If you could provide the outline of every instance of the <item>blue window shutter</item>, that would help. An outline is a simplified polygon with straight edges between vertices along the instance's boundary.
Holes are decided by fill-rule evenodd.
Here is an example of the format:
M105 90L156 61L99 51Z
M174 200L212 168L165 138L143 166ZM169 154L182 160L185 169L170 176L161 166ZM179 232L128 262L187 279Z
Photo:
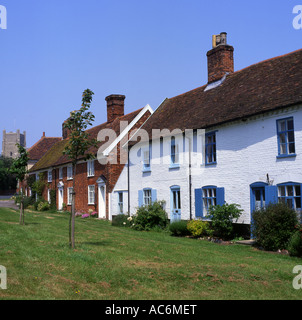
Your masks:
M203 217L203 211L202 194L202 189L195 189L195 216L198 217Z
M225 192L224 188L217 188L216 191L216 204L221 206L225 204Z
M138 203L139 207L143 206L143 190L139 190L138 193Z
M151 191L152 203L156 202L157 200L157 190L156 189L152 189Z
M266 202L265 200L266 205L270 204L271 203L273 204L278 202L278 191L277 186L265 186L265 196Z

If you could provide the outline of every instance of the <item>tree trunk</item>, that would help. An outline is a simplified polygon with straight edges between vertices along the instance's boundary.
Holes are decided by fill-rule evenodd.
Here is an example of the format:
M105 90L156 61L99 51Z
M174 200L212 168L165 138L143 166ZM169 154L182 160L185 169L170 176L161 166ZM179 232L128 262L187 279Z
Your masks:
M20 206L20 213L19 224L22 225L22 220L24 221L23 215L23 202L21 199ZM24 223L23 221L23 225Z
M76 163L73 167L73 185L72 202L71 220L71 246L74 250L75 246L75 188L76 170Z
M20 210L20 214L19 223L20 225L24 225L24 205L23 190L21 186L21 195Z

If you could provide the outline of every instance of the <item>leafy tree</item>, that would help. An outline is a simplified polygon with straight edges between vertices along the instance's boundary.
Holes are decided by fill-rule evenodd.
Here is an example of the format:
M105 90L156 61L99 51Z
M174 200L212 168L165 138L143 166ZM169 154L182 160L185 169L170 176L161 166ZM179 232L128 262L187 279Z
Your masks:
M42 199L42 195L45 187L46 185L45 181L46 175L45 171L38 174L39 178L32 183L31 184L32 191L37 195L38 201Z
M94 154L90 153L89 150L92 146L97 146L97 140L90 137L86 131L87 127L91 125L95 118L93 114L89 110L92 101L92 97L94 93L91 90L87 89L83 92L82 99L82 105L80 110L72 112L71 116L64 124L64 128L67 128L69 131L68 143L63 152L72 161L73 183L72 204L72 208L69 223L69 243L72 248L75 248L75 203L76 195L75 191L76 179L76 172L77 164L80 159L88 160L93 158Z
M29 157L28 159L28 154L25 148L19 144L16 144L18 148L19 153L19 157L13 160L13 162L9 170L10 173L15 175L17 179L19 182L21 193L20 215L20 218L19 223L24 225L24 199L23 182L26 175L28 173L27 168Z
M10 168L13 162L13 159L2 156L0 156L0 190L4 191L16 189L16 185L17 183L15 175L11 174L8 169Z

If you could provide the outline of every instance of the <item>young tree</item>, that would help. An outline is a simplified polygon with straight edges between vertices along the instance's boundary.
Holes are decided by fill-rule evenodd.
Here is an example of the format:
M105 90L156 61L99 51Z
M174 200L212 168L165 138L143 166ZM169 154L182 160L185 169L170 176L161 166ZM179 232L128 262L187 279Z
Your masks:
M15 159L14 160L9 170L10 173L15 175L19 183L20 188L21 192L20 215L20 218L19 223L24 225L24 199L23 182L26 175L28 173L27 168L29 157L28 159L28 154L25 148L19 144L17 144L19 153L19 157Z
M75 191L76 181L76 173L77 163L79 159L87 160L93 158L95 154L89 153L89 149L93 146L97 147L97 140L90 137L86 131L87 127L91 125L95 118L93 114L88 111L90 107L92 101L92 97L94 93L91 90L87 89L83 92L82 99L82 105L80 110L72 112L71 116L64 124L64 128L68 129L70 133L69 134L68 143L63 152L72 161L73 183L72 204L72 208L69 223L69 245L73 248L75 248L75 203L76 195Z

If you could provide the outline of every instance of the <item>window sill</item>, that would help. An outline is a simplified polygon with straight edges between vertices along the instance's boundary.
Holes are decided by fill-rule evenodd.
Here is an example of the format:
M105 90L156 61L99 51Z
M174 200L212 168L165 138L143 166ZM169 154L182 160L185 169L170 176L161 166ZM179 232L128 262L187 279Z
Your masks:
M217 165L217 162L214 162L210 163L205 163L205 166L210 166Z
M73 178L67 178L67 180L73 180Z
M170 164L169 169L176 169L180 168L180 164Z
M281 154L283 155L279 155L275 158L279 159L288 158L296 157L296 154Z
M142 171L143 173L147 173L151 172L151 169L149 168L144 169Z
M95 177L95 175L87 175L88 178L93 177Z

